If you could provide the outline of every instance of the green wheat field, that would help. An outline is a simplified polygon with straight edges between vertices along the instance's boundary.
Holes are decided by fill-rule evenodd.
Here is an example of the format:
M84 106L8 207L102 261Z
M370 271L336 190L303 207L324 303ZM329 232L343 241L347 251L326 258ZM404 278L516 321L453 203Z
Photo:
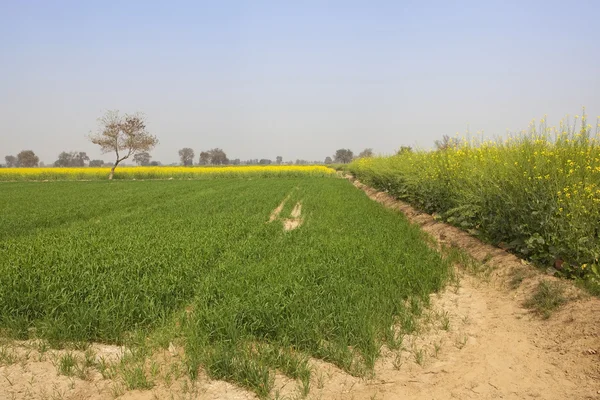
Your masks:
M428 246L423 234L400 215L377 204L342 178L308 175L304 177L246 178L181 181L2 182L0 219L0 335L20 340L41 339L58 348L66 343L102 342L146 349L139 358L143 378L144 357L150 357L152 346L166 348L172 343L183 348L187 373L194 379L202 368L212 378L224 379L250 389L264 397L271 391L275 370L299 381L307 393L310 383L310 356L330 362L357 376L371 371L382 346L397 347L404 333L411 332L431 293L442 289L451 272L448 262ZM291 220L293 229L284 229Z

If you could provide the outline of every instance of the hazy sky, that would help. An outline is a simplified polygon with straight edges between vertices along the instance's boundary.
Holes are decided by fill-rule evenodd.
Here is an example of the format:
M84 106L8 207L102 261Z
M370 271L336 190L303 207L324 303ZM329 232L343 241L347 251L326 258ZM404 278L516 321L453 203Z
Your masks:
M387 1L188 1L40 1L0 0L0 158L32 148L46 164L54 161L62 150L86 151L93 159L102 155L85 137L97 127L96 119L108 109L146 113L150 131L158 136L161 143L153 152L154 159L167 163L177 161L178 148L191 147L198 152L214 147L222 147L230 158L273 158L321 160L343 146L358 151L369 146L379 153L391 153L402 145L426 147L444 134L482 130L489 136L527 127L529 120L548 114L552 123L568 113L578 114L584 104L593 118L600 113L600 1ZM112 154L101 157L112 161Z

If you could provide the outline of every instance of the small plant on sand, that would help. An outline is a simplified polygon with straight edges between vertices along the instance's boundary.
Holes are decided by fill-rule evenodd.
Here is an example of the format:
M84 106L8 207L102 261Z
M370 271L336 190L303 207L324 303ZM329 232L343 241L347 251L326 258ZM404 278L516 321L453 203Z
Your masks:
M425 353L423 349L415 349L414 354L415 361L419 366L423 366L424 364Z
M0 366L13 364L17 361L17 357L15 352L13 351L15 350L10 350L6 347L2 346L1 348L0 346Z
M63 355L59 358L57 366L59 375L73 376L77 365L77 360L75 356L71 352L67 352L67 353Z
M433 357L438 358L439 354L441 350L442 344L441 340L440 342L434 343L434 346Z
M147 379L143 366L144 365L137 365L129 368L125 368L123 371L123 378L125 382L127 389L132 390L139 389L146 390L150 389L154 387L154 383Z
M449 331L450 329L450 317L448 312L446 311L445 311L440 315L441 321L441 328L446 331Z

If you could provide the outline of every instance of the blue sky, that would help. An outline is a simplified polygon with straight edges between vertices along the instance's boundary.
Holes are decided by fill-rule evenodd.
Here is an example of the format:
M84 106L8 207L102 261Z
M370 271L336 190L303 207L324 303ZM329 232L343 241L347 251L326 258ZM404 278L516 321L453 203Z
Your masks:
M343 146L358 151L371 146L377 153L390 153L404 144L426 148L443 135L483 129L488 137L525 128L531 119L548 114L551 124L567 114L579 114L583 105L594 119L600 112L600 31L596 20L600 12L600 1L551 2L545 1L402 2L398 1L213 1L209 2L93 1L0 1L0 157L32 148L48 164L63 150L87 151L94 159L101 155L85 136L97 128L96 119L109 109L146 113L150 130L158 136L161 143L153 152L154 159L167 163L177 161L177 150L187 146L199 151L221 146L231 158L273 158L321 160Z

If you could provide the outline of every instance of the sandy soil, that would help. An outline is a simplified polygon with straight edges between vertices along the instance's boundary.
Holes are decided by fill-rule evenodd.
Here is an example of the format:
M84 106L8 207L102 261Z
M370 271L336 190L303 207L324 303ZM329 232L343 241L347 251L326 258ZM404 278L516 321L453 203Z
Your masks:
M292 218L283 219L283 227L285 231L288 231L296 229L302 225L303 221L301 217L302 204L301 202L297 202L292 211L290 217Z
M439 222L386 195L353 182L374 200L401 211L440 243L459 246L490 267L485 274L461 274L460 279L441 293L432 295L432 308L424 315L420 331L412 337L405 337L401 350L384 349L371 378L355 378L333 366L318 360L313 360L313 376L309 399L531 399L600 399L600 299L588 296L573 287L569 291L570 301L545 321L521 306L523 302L540 279L551 279L509 253L484 244L458 229ZM57 361L65 351L40 352L35 343L12 343L0 347L0 399L218 399L256 399L254 395L231 384L202 377L195 383L190 382L182 371L176 369L181 356L174 348L159 357L160 372L153 389L145 391L125 391L121 383L106 379L96 370L83 377L58 375ZM297 383L277 375L274 393L293 398L298 395ZM97 357L117 360L126 350L110 346L93 345L93 350ZM512 289L511 282L517 270L525 278L516 289ZM82 358L84 352L73 352Z
M284 232L294 230L301 226L304 220L301 217L301 212L302 206L301 202L297 202L293 208L290 214L290 218L280 218L280 214L291 195L290 193L270 214L269 223L278 220L282 222Z
M283 209L286 203L290 196L289 194L288 196L287 195L282 201L272 212L270 215L269 222L272 222L278 219L279 217L279 215Z

